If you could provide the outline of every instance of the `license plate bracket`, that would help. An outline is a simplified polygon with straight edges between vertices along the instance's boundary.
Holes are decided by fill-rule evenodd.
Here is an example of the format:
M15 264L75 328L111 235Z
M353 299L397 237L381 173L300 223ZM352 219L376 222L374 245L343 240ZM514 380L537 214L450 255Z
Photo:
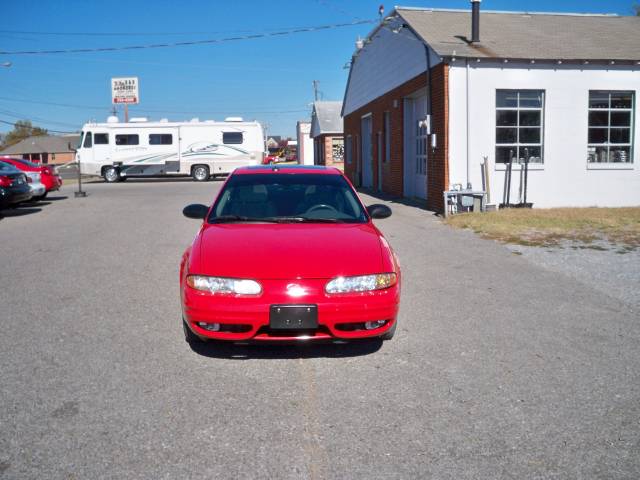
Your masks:
M270 328L274 329L291 330L297 330L314 329L318 327L318 312L317 305L271 305L270 310Z

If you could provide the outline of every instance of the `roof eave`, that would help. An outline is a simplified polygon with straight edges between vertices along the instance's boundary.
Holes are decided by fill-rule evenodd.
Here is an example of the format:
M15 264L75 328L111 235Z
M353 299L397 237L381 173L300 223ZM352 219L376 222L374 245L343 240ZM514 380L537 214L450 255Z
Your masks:
M458 55L443 55L436 52L440 57L443 62L450 64L460 60L462 61L471 60L477 63L488 62L501 62L506 64L511 63L522 63L550 65L552 64L559 65L565 64L570 65L606 65L610 66L623 65L640 65L640 59L635 60L627 59L574 59L560 58L556 59L544 58L528 58L506 57L486 57Z

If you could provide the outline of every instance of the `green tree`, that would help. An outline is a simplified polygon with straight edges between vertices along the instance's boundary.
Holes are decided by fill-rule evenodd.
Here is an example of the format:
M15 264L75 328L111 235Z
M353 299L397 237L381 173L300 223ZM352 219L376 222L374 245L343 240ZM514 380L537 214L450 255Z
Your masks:
M14 144L30 136L39 136L48 134L47 130L39 127L33 127L31 122L28 120L20 120L15 123L13 129L5 135L2 146L5 148Z

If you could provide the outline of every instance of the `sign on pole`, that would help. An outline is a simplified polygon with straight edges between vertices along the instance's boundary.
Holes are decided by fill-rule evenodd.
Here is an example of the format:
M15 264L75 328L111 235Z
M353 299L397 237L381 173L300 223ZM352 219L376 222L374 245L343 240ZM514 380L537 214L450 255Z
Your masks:
M139 86L137 77L128 77L124 78L111 78L112 92L112 104L139 104Z

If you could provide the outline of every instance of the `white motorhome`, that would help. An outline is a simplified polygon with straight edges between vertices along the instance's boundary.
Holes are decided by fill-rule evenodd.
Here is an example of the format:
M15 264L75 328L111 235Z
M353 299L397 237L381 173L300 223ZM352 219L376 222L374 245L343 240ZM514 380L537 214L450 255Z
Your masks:
M222 121L201 121L197 119L187 122L170 122L166 120L151 122L144 118L132 118L126 123L120 123L117 117L109 117L106 123L88 123L83 126L76 158L83 174L102 176L108 182L115 182L131 177L178 175L189 175L198 181L205 181L214 175L228 174L238 167L262 163L265 149L263 130L261 124L255 121L248 122L238 117L230 117Z

